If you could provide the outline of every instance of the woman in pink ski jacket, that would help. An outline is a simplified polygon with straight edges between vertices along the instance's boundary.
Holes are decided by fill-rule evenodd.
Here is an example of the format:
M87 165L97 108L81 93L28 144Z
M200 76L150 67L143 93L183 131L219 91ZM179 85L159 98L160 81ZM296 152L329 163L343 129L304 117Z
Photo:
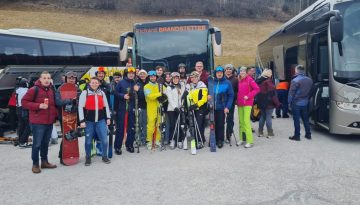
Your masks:
M243 145L245 142L242 142L243 136L241 135L245 134L246 140L245 148L249 148L253 146L253 139L251 127L250 117L251 111L254 101L254 96L260 91L259 87L256 83L253 78L246 73L246 67L241 67L240 69L239 78L237 98L238 111L239 121L239 137L240 139L238 143Z

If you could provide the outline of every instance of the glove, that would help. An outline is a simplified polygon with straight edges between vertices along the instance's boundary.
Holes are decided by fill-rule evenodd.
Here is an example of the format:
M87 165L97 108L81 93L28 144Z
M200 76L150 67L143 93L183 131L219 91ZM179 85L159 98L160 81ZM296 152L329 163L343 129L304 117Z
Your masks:
M66 105L65 106L64 111L70 113L71 113L73 109L72 110L73 106L72 104L68 104Z
M77 99L72 99L72 103L73 105L77 105Z
M192 111L198 108L199 107L195 104L194 104L190 106L189 109L191 111Z
M177 114L178 112L179 114L180 110L179 108L175 108L174 110Z

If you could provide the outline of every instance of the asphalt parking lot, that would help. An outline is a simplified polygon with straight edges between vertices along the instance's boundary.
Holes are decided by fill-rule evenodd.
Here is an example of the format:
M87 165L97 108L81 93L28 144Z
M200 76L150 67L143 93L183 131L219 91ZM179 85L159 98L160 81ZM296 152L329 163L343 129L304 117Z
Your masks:
M226 145L215 153L211 153L208 148L200 150L197 155L191 155L189 150L185 151L178 149L152 153L142 147L139 154L135 153L131 154L123 150L123 155L113 157L110 165L102 163L100 157L96 157L90 167L84 167L84 149L83 144L84 138L80 139L81 161L76 165L67 167L60 165L57 157L59 146L54 144L49 150L49 161L57 164L58 168L54 170L43 170L41 174L34 175L31 171L32 164L30 155L31 149L20 149L10 145L0 145L0 176L1 204L259 204L263 205L282 204L286 205L291 204L317 205L328 204L360 204L360 136L335 136L318 129L313 130L313 140L301 139L300 143L288 140L292 132L292 119L274 119L273 123L275 135L272 139L254 137L255 146L250 149Z

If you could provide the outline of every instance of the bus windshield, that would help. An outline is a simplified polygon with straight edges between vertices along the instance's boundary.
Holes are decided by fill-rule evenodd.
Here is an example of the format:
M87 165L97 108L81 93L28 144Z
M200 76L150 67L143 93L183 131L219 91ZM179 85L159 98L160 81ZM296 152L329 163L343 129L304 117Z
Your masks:
M179 63L184 63L188 66L194 66L197 61L203 61L206 69L209 65L208 53L208 28L204 25L200 25L198 26L184 26L160 27L141 29L135 29L136 62L139 67L147 70L154 69L157 65L165 66L170 72L176 71Z
M344 23L344 30L342 44L343 55L340 57L339 49L337 43L333 43L334 69L334 75L335 79L344 83L345 83L360 79L360 26L359 22L360 16L360 3L346 2L347 3L338 4L334 7L342 12Z

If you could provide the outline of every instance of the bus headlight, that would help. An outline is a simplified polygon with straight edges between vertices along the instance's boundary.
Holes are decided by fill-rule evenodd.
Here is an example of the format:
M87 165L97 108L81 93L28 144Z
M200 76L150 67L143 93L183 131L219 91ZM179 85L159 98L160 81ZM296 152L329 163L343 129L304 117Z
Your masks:
M342 109L348 110L359 111L360 109L360 104L350 103L340 102L336 102L337 106Z

